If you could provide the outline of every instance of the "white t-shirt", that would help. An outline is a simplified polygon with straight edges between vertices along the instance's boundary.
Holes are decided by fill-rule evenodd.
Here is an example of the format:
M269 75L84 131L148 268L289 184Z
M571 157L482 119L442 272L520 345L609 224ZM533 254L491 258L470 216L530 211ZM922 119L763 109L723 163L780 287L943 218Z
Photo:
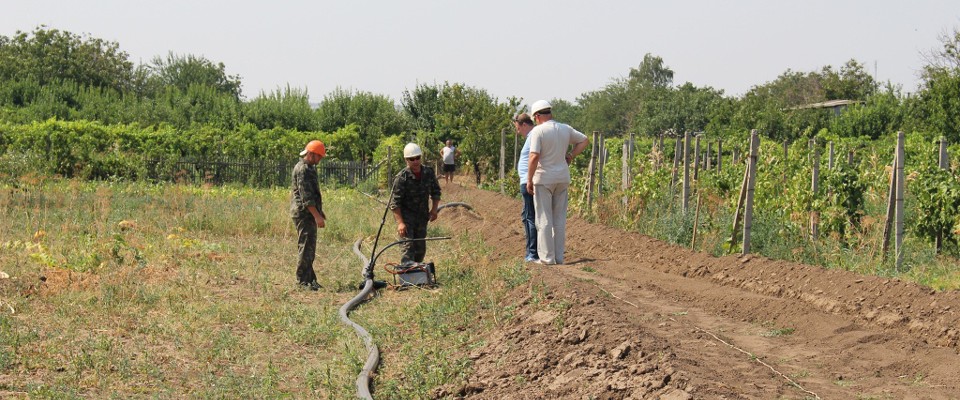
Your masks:
M540 153L540 159L532 179L534 184L570 183L570 173L565 157L569 147L587 140L586 136L568 125L551 120L549 120L533 128L530 134L530 153Z
M455 154L455 147L449 146L445 146L442 150L441 156L442 154L443 163L449 165L455 164L454 156Z

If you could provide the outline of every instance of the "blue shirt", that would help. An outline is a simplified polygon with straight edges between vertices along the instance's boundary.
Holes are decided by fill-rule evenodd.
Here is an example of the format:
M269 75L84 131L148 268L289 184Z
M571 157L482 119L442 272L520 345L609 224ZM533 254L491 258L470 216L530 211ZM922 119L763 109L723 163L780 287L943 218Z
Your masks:
M521 185L525 185L527 181L527 177L529 168L530 140L530 137L531 136L527 135L523 146L520 152L517 168L518 173Z

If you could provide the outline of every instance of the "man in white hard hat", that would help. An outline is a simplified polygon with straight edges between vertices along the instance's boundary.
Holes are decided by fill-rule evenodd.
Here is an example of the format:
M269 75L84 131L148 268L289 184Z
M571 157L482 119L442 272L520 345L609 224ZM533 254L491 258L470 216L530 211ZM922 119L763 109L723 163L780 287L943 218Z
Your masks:
M422 152L419 145L412 143L408 143L402 152L407 166L396 175L390 206L398 225L397 230L400 237L410 239L421 239L426 237L428 223L436 220L439 203L441 196L441 189L433 169L422 164ZM402 252L401 263L410 261L423 262L426 251L426 242L419 240L400 244Z
M539 263L548 265L564 263L566 213L568 204L568 194L567 190L571 180L569 166L573 159L589 145L587 136L568 125L553 121L551 104L544 100L537 100L531 107L531 113L537 125L530 133L530 150L529 169L525 188L534 195Z

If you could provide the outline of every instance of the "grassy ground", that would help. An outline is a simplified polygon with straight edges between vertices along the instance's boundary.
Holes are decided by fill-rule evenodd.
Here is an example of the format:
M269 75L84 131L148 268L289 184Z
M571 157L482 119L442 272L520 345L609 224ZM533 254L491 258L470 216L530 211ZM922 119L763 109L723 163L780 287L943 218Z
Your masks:
M323 195L328 228L320 230L316 268L323 288L319 293L300 289L293 283L296 258L295 230L287 214L288 194L285 189L205 188L171 185L23 178L0 185L0 272L0 312L0 397L65 398L279 398L353 398L356 377L366 356L361 340L338 320L337 309L356 292L361 265L350 247L357 238L365 237L367 252L383 212L382 205L354 191L326 189ZM354 320L370 329L381 350L384 364L376 378L374 392L381 398L426 398L432 388L465 375L470 363L453 355L455 349L478 345L478 337L508 315L496 305L509 284L527 279L520 265L492 265L483 257L484 245L478 237L459 237L449 241L429 243L428 257L437 262L442 286L439 290L386 291L354 312ZM389 219L383 240L393 241L394 224ZM380 261L397 260L398 253L390 249ZM445 233L432 227L431 236Z

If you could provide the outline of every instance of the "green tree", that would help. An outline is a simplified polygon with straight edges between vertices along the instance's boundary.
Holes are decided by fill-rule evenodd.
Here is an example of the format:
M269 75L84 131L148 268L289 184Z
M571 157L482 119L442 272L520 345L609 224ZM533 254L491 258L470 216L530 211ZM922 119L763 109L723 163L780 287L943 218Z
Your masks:
M878 91L879 85L871 75L867 73L863 65L852 58L840 68L839 72L835 72L832 66L827 66L822 69L819 76L826 100L834 100L838 99L853 100L865 100Z
M460 84L444 84L441 92L442 104L441 112L435 116L437 134L445 138L452 138L459 143L461 151L467 160L479 167L478 171L489 175L493 174L499 161L499 154L501 130L510 128L512 116L519 105L519 100L511 98L502 103L484 90ZM425 144L436 147L439 143Z
M577 127L579 127L580 116L582 112L582 107L578 104L572 103L566 100L555 98L549 101L552 107L552 114L554 118L560 121L566 122ZM524 112L529 114L529 107L525 106L516 113ZM580 127L578 130L582 130Z
M106 88L122 91L130 87L133 80L133 65L127 53L120 50L117 43L40 26L29 32L18 31L11 37L0 36L0 81L33 81L41 86L58 82L71 81L83 86Z
M641 63L637 68L631 68L629 75L629 85L636 90L663 89L671 87L673 83L674 71L665 65L661 57L652 55L647 53Z
M227 75L223 62L215 63L201 56L189 55L179 55L169 52L166 58L155 57L148 67L150 73L148 80L151 88L156 89L167 87L174 87L185 93L192 86L198 85L213 88L216 92L233 96L238 102L241 97L241 77L237 75Z
M576 120L568 121L579 130L586 132L599 131L607 135L625 132L628 128L629 117L634 113L629 112L636 107L631 106L627 93L626 85L621 81L617 81L608 85L603 89L582 94L576 101L581 107L581 112Z
M435 116L439 114L443 107L441 95L442 87L438 85L418 84L413 91L405 90L402 95L401 104L402 109L412 122L414 128L426 131L434 131L436 125Z
M930 136L944 136L952 143L960 143L960 49L960 30L954 28L952 35L941 36L942 48L927 55L928 64L924 68L922 74L922 83L916 97L908 101L908 117L909 125L919 130L929 132Z
M888 86L885 90L868 96L863 104L852 105L830 121L829 131L842 138L866 137L872 139L877 139L882 136L891 134L900 128L903 122L903 107L901 103L901 97L894 87Z
M392 99L386 96L360 91L354 92L338 88L324 97L316 111L319 126L321 130L331 132L353 124L359 129L361 144L360 153L365 157L371 155L382 138L403 133L409 129L409 125L407 118L396 106Z
M318 116L310 106L308 94L305 90L292 88L288 85L284 91L279 90L269 93L262 93L252 100L242 104L241 108L244 120L256 126L260 129L279 128L295 129L301 131L310 131L319 130Z

